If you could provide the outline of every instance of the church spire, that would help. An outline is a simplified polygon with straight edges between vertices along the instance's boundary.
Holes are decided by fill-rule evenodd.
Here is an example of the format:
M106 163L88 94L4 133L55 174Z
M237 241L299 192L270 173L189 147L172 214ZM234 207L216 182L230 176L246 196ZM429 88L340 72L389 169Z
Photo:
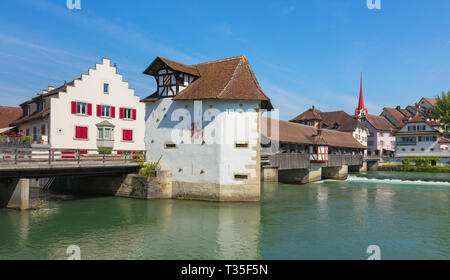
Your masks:
M367 108L365 108L364 104L363 93L362 76L362 72L361 75L360 92L358 107L355 111L355 115L359 117L362 117L368 114L368 112Z

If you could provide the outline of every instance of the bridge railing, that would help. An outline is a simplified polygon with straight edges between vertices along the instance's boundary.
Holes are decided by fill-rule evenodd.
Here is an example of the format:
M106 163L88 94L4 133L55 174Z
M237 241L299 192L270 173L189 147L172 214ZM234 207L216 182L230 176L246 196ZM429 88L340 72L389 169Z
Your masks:
M273 166L278 167L279 170L300 169L306 169L310 168L310 163L309 156L308 154L292 153L281 153L277 154L271 155L269 157L270 165Z
M0 165L10 164L33 163L49 163L47 164L70 162L74 163L91 162L104 162L102 163L111 162L135 162L140 159L145 159L146 151L126 150L110 150L88 149L57 149L35 148L0 148Z
M363 163L363 155L341 155L329 154L328 157L327 167L338 167L344 165L355 166L362 165Z

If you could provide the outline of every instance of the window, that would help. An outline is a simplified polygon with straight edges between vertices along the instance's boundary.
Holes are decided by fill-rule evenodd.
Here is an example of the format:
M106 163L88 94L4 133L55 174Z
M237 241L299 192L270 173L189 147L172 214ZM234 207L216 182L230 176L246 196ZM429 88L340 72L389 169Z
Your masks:
M176 144L170 143L166 143L165 146L166 149L172 149L176 148Z
M123 119L133 120L137 119L135 118L136 114L136 110L135 110L128 108L120 108L120 118Z
M110 127L98 127L98 140L113 140L113 129Z
M24 113L25 114L23 115L28 116L30 111L29 106L25 106L23 107Z
M42 112L44 110L45 106L45 102L38 102L37 105L37 110L38 112Z
M87 113L87 104L85 103L77 102L76 113L79 114L86 115Z
M111 117L111 107L109 106L102 105L101 108L101 116L104 117Z
M108 83L104 83L104 89L103 87L104 94L109 94L109 84Z
M76 126L75 129L75 138L78 139L88 139L88 127Z
M41 127L41 135L46 135L46 127L47 126L43 125Z
M123 141L133 141L133 130L124 129L123 132Z
M248 143L235 143L235 148L248 148L249 144L248 146Z
M242 179L240 180L244 179L248 179L248 175L242 174L235 174L234 177L236 179Z

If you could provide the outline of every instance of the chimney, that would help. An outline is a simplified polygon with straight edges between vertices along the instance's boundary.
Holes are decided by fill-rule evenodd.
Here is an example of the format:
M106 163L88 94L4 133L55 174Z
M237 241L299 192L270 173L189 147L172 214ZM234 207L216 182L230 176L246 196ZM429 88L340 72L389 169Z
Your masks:
M396 109L398 111L402 110L401 109L401 106L397 106Z

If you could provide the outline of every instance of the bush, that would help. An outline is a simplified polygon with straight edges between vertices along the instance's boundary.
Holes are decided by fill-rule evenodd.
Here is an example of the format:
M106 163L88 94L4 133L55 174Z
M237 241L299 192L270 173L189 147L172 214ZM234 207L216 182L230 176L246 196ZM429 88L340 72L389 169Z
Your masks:
M112 153L112 149L110 148L99 148L98 151L99 154L101 155L105 154L106 155L111 155Z
M402 158L402 165L406 167L406 166L410 166L411 161L412 160L408 158L404 158L403 160Z
M140 165L139 175L145 176L148 177L156 177L156 171L160 170L161 167L160 162L162 155L157 162L145 162L145 160L141 158L136 158Z

